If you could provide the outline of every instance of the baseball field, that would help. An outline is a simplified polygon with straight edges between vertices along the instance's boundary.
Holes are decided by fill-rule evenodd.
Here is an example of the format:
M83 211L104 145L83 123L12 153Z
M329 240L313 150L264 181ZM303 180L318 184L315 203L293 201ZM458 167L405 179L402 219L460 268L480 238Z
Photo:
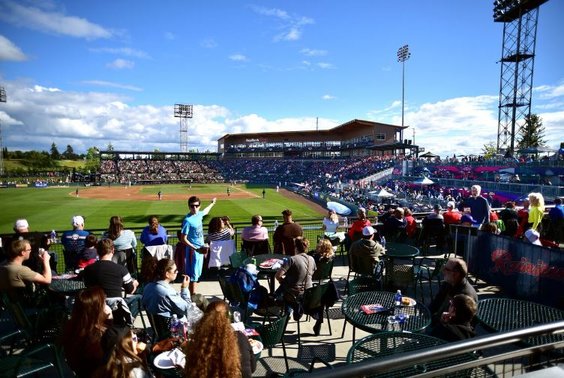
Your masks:
M208 205L213 197L217 197L217 202L205 222L214 216L229 216L233 223L249 224L252 214L261 214L267 225L277 220L282 221L281 212L287 208L292 209L295 219L321 219L325 212L323 208L291 192L282 189L278 192L273 188L240 184L233 186L226 184L181 184L168 185L122 186L104 186L78 187L78 196L74 187L20 188L10 188L0 189L1 214L0 219L0 233L10 233L16 218L27 218L32 231L44 231L54 229L59 232L70 228L70 220L73 215L83 215L87 229L102 229L107 228L110 216L118 215L122 217L126 228L137 228L146 226L148 215L157 215L163 225L173 228L179 228L183 218L188 211L187 199L194 194L201 199L202 209ZM159 190L162 195L161 201L157 198ZM264 199L262 193L265 188Z

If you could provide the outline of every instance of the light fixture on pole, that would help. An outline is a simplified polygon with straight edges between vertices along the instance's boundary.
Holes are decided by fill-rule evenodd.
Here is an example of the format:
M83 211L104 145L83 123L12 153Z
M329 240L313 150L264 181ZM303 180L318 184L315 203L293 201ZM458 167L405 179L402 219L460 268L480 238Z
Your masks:
M409 59L411 55L408 45L404 45L398 49L397 56L398 62L402 62L402 121L401 125L404 126L404 103L405 81L405 61Z
M1 129L1 120L0 122L0 175L4 175L4 171L3 152L3 143ZM6 103L7 101L6 91L5 91L4 87L0 87L0 103Z
M174 117L180 118L180 152L188 152L188 130L187 119L192 118L193 114L193 106L185 104L174 104Z

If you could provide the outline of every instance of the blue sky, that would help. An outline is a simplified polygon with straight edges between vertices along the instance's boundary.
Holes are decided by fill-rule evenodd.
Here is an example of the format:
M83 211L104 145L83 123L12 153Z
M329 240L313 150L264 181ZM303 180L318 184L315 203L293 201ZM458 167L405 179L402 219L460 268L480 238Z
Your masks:
M395 56L399 47L408 43L412 55L405 65L405 124L410 126L403 137L415 139L415 143L439 155L480 153L484 144L496 141L501 48L503 25L492 21L492 1L459 0L335 1L239 1L235 0L183 1L110 1L0 0L0 84L7 90L8 102L0 105L3 145L10 150L48 150L54 141L62 152L69 143L77 153L92 147L105 149L111 142L115 149L139 151L179 151L179 121L172 116L174 103L194 104L194 117L189 120L189 149L217 151L217 139L227 133L316 129L316 119L320 129L330 128L356 118L401 125L401 89L402 67ZM542 117L549 146L556 148L564 137L564 49L562 45L564 1L552 0L542 5L539 15L534 78L533 111Z

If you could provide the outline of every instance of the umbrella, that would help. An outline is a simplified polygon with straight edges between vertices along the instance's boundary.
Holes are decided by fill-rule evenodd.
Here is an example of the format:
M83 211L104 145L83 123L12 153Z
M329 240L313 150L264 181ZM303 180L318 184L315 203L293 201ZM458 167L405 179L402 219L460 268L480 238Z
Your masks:
M440 156L432 153L433 152L429 152L431 151L427 152L419 156L419 157L426 158L435 158Z
M327 209L335 211L337 214L342 215L347 215L351 214L351 209L344 205L338 202L327 202Z
M421 185L431 185L435 182L426 177L424 177L422 178L417 180L413 182L414 184Z
M378 192L377 197L382 198L391 198L396 196L394 194L389 192L384 189L381 189L379 193Z

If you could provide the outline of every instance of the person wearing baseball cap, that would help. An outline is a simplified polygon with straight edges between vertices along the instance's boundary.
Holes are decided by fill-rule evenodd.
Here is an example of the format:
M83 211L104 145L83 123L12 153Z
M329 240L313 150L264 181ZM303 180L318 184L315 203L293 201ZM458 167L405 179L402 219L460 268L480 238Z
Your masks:
M79 215L72 216L70 222L73 228L73 229L62 233L61 238L61 242L63 246L63 251L65 263L65 271L74 271L78 266L79 257L83 252L85 248L85 241L90 232L84 230L85 222L83 217Z
M16 240L27 240L31 246L32 250L28 258L24 260L23 265L27 266L36 272L43 273L44 269L44 264L39 251L40 249L44 249L50 256L50 260L48 260L52 271L56 271L56 254L48 251L50 244L49 235L39 232L32 232L28 221L24 218L20 218L15 221L13 229L14 233L10 240L8 237L4 244L7 256L10 256L11 243Z
M373 272L385 251L385 248L380 244L374 240L375 230L372 226L365 226L362 230L362 238L352 243L349 253L351 257L351 271L358 271L364 267L371 267L371 271Z

